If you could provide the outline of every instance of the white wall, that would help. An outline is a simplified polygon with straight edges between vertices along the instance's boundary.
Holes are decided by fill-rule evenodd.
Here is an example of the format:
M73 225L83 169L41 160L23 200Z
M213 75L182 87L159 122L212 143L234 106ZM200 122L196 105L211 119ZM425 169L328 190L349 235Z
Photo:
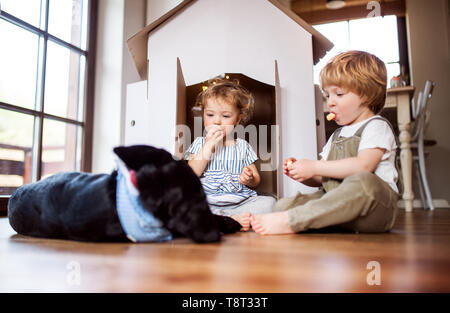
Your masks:
M146 25L150 24L151 23L166 13L177 5L183 1L181 0L146 0L147 1L146 16L147 14L146 21Z
M124 143L125 123L126 94L127 84L140 81L141 79L136 69L135 64L127 46L126 41L135 34L145 27L146 11L146 0L125 0L124 25L124 34L122 47L123 51L122 82L122 96L121 119L121 134L120 141L122 145Z
M124 141L125 101L126 84L140 80L126 45L126 40L132 35L144 27L146 7L145 0L99 0L99 11L98 22L96 72L94 114L93 149L92 173L110 172L114 166L112 150L115 146L121 145Z
M110 172L114 166L112 150L115 147L124 143L126 91L127 84L139 81L140 79L126 44L126 40L139 31L145 26L161 16L181 2L181 0L99 0L99 13L98 20L96 74L95 91L92 169L93 173Z
M437 145L429 149L430 154L426 162L428 177L433 198L450 200L450 125L449 121L450 113L450 40L449 28L450 22L448 0L435 0L431 1L415 0L407 0L406 5L410 63L412 83L416 88L416 95L424 88L425 80L430 79L437 83L430 103L431 109L431 120L425 137L437 140ZM420 198L419 193L415 191L415 198Z

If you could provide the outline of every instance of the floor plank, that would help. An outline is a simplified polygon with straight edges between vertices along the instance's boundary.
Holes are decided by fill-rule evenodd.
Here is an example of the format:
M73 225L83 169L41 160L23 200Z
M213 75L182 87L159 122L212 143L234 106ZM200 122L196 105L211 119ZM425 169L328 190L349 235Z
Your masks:
M308 233L292 235L260 236L252 231L225 236L221 243L197 245L186 239L178 239L170 243L160 244L145 244L85 243L34 238L18 235L11 229L6 218L0 218L0 292L242 292L450 292L450 209L438 209L432 212L417 209L412 213L400 212L393 231L386 234L364 234ZM380 266L380 285L368 285L367 280L376 268L366 267L370 261L376 261Z

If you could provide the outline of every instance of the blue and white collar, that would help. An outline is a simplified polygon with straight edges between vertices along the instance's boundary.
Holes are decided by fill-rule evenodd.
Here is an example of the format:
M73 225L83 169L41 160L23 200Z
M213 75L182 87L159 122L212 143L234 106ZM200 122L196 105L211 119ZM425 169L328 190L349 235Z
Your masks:
M139 192L135 187L131 181L129 170L121 159L116 156L117 172L118 172L116 194L117 210L120 222L128 238L134 242L160 242L172 240L172 235L167 229L163 227L161 221L158 219L150 212L143 207L139 198Z

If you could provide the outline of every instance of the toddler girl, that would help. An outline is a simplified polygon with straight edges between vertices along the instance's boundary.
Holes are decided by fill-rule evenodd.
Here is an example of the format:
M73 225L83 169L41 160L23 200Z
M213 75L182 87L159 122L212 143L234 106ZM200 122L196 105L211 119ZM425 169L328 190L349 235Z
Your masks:
M252 113L254 101L252 95L236 81L216 79L202 92L197 96L196 107L201 108L206 137L197 137L187 151L186 156L189 165L200 178L213 214L229 216L241 223L243 232L250 228L250 218L252 214L271 212L276 199L269 196L258 196L254 188L258 186L261 179L258 171L254 163L257 159L256 154L250 145L243 139L234 139L233 131L235 127L241 123L247 122Z

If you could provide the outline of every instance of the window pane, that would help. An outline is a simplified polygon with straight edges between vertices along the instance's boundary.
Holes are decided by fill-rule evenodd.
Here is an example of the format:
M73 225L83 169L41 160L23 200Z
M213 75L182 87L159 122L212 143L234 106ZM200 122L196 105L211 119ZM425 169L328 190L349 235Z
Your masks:
M43 136L42 159L42 178L44 178L61 171L75 171L80 169L80 162L78 150L80 149L81 140L79 126L77 126L53 120L45 119L44 121Z
M319 25L314 26L319 32L333 42L335 50L341 51L349 49L348 23L347 20L343 22L339 22Z
M399 63L392 63L390 64L386 64L387 72L388 86L389 88L389 83L391 78L395 76L399 76L401 74L400 70L400 66Z
M314 66L314 80L315 84L319 84L319 77L320 71L329 61L333 57L339 53L350 49L349 37L348 30L348 21L340 22L318 25L314 26L319 32L330 40L335 46L321 59L319 63Z
M350 42L353 49L366 51L375 55L385 62L395 62L399 61L399 51L398 42L397 23L396 16L387 16L385 17L376 17L349 21L350 37Z
M50 114L73 119L77 119L82 108L78 108L80 90L80 86L84 87L84 66L85 58L80 58L79 54L48 40L47 56L47 60L44 111ZM80 75L81 70L83 75Z
M11 24L3 20L0 20L0 36L2 44L0 50L0 101L15 105L33 109L35 108L36 98L39 50L40 50L39 37L36 35Z
M380 58L386 64L388 71L388 80L393 73L397 73L396 64L389 65L386 63L399 62L399 51L398 42L397 23L396 16L387 16L383 17L378 17L361 19L342 22L324 24L313 26L335 45L326 55L314 68L314 82L319 85L319 77L320 71L326 64L329 60L340 52L350 50L362 50L373 54Z
M40 27L40 25L44 25L43 20L41 23L41 11L41 0L1 0L1 10L6 12L36 27ZM43 1L43 5L46 3ZM43 13L42 17L44 17Z
M33 139L34 117L29 115L14 112L2 109L0 109L0 195L9 195L18 187L24 184L31 182L32 172L32 151Z
M49 13L49 33L67 42L79 47L85 48L87 21L87 12L88 0L50 0Z

